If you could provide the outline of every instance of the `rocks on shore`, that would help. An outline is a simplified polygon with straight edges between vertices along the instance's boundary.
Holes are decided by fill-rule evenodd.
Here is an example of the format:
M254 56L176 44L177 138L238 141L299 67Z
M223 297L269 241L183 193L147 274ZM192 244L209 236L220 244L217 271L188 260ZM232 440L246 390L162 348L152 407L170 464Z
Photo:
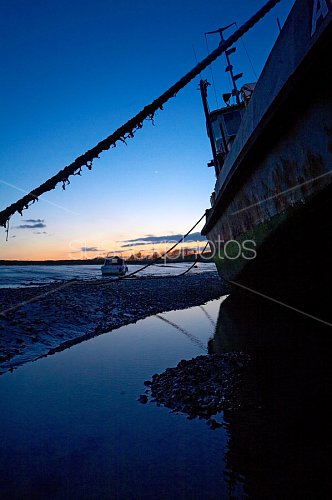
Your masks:
M205 419L212 430L222 426L222 424L211 417L225 410L234 411L241 407L241 394L245 374L250 362L249 356L240 352L231 352L223 354L202 355L190 360L181 360L176 367L166 369L163 373L153 375L152 380L143 382L149 388L146 392L150 393L150 401L169 408L174 412L186 413L189 420L197 417ZM139 402L146 404L148 400L148 396L144 394L138 398Z

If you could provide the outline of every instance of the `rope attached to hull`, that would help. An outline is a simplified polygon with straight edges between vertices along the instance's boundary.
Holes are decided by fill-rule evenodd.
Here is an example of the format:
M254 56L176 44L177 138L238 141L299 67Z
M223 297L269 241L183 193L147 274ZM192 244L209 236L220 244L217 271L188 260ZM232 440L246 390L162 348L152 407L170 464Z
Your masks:
M111 279L83 280L73 279L56 286L50 290L44 291L31 298L16 305L0 311L0 316L6 317L7 313L13 312L28 304L35 302L45 297L62 290L69 286L76 285L82 286L83 285L101 285L118 282L131 277L137 274L143 270L153 265L166 256L175 248L192 232L205 216L205 212L200 218L185 235L181 238L168 250L162 255L135 271L127 275ZM160 279L171 278L176 278L187 274L194 266L197 262L199 256L202 256L209 243L208 240L201 253L197 256L195 262L185 271L177 275L167 276ZM158 277L149 276L149 279Z
M28 208L32 204L36 202L41 195L54 189L58 183L62 183L63 190L70 182L69 177L75 175L81 175L82 168L86 167L91 171L93 160L98 158L102 152L108 150L112 147L116 147L118 141L126 143L126 139L133 138L135 133L143 126L143 122L147 119L153 120L156 112L163 109L164 104L173 97L208 66L236 42L266 15L281 0L269 0L260 10L238 29L226 40L220 43L218 47L160 96L151 103L143 108L141 111L106 138L82 155L77 158L70 164L42 184L26 195L0 212L0 226L6 227L11 216L17 212L22 215L23 210Z

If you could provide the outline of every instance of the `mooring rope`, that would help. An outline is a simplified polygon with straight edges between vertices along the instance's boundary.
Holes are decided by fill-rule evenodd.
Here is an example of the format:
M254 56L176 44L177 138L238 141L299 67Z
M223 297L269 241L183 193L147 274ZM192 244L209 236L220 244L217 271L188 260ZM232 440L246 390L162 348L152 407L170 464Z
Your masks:
M164 258L172 251L181 243L185 240L185 239L197 226L203 219L205 216L205 211L204 213L199 219L191 228L188 232L179 239L174 245L161 255L156 258L149 263L145 265L137 270L127 275L119 277L116 279L110 280L113 281L127 279L137 274L147 268L153 265ZM207 246L208 245L206 245L203 251L204 251ZM181 275L185 273L181 273L180 275ZM105 280L102 281L105 283Z
M171 252L180 244L184 241L191 232L196 228L198 224L202 221L206 214L204 213L198 220L190 229L187 233L182 236L175 244L161 255L154 259L150 262L136 270L126 275L108 279L86 280L85 283L102 285L112 283L130 278L141 272L151 266L155 265L156 263L164 258ZM202 255L207 247L209 242L207 242L204 248L201 253L197 256L195 262L186 270L178 275L168 276L166 277L176 277L184 275L192 269L196 263L199 255ZM82 280L72 280L70 284L82 284Z
M43 291L32 297L6 309L0 310L0 316L6 317L7 314L15 311L26 305L37 301L58 291L60 291L72 285L101 285L115 283L133 276L145 269L155 264L159 260L163 258L181 243L196 227L203 219L205 215L205 212L200 218L185 235L178 240L172 247L159 257L135 271L127 275L111 279L105 279L83 280L73 279L60 284L49 290ZM186 270L184 272L177 275L164 276L164 277L149 276L148 279L155 278L159 278L163 279L168 278L176 278L185 275L197 262L198 257L203 254L209 242L209 240L200 254L196 257L196 261Z
M199 262L198 257L203 255L205 251L209 244L209 241L207 241L206 245L200 253L201 254L196 254L196 258L192 265L186 270L183 272L179 274L174 276L175 277L184 276L186 274Z
M143 126L143 122L147 119L153 120L156 112L163 109L164 104L173 97L208 66L237 41L265 16L280 0L269 0L263 7L238 29L226 40L221 42L218 47L166 91L151 103L143 108L140 112L121 126L114 132L91 149L77 158L70 164L29 193L24 196L0 212L0 226L6 227L11 216L17 212L22 215L23 210L28 208L32 204L36 202L41 195L54 189L58 183L62 183L63 190L70 182L69 177L73 175L81 175L82 168L86 167L91 171L93 160L98 158L102 152L108 150L112 147L116 147L118 141L126 143L126 139L133 138L135 133Z

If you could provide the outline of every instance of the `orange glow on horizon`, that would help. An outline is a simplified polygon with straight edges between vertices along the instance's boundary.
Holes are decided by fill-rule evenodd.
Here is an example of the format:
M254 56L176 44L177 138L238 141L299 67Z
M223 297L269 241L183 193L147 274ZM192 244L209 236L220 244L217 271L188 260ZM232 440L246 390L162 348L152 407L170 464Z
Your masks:
M124 249L115 244L111 245L109 250L98 250L97 247L87 247L80 250L68 248L68 245L61 242L55 242L45 241L38 241L28 242L24 245L9 241L1 248L0 260L17 260L22 261L29 260L33 261L56 260L84 260L93 259L97 257L106 257L107 254L119 254L128 260L132 255L135 258L154 258L165 253L175 243L159 243L144 245L139 245ZM172 252L174 256L179 254L184 255L200 252L205 245L205 242L192 242L181 244ZM91 249L96 248L96 250Z

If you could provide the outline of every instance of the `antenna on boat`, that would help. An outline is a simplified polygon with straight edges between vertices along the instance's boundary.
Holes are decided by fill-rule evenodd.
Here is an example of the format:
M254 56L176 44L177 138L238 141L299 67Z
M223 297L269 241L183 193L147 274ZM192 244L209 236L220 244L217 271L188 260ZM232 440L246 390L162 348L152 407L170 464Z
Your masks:
M229 72L232 81L233 87L231 95L235 96L236 102L239 106L240 102L240 98L239 95L240 93L237 87L236 81L243 76L243 72L234 76L233 69L233 65L231 64L229 56L236 51L236 47L233 47L225 51L226 60L227 62L227 66L224 72ZM222 42L225 40L223 34L224 31L236 24L235 22L229 25L210 32L206 32L205 35L219 33Z
M204 111L205 116L208 135L210 142L213 158L213 160L207 166L214 166L217 178L220 172L221 168L218 158L216 147L213 137L214 137L212 127L210 116L210 112L207 99L207 89L210 84L207 80L203 80L201 79L199 84Z

